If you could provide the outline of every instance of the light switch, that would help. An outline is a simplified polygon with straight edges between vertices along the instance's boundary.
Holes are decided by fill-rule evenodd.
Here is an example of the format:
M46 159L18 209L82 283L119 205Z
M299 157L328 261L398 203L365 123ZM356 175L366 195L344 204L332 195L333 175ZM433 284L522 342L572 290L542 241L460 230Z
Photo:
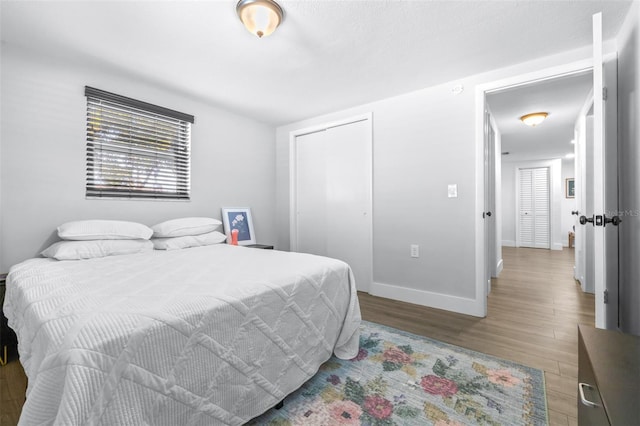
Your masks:
M451 198L456 198L457 196L457 184L449 184L448 187L448 197Z

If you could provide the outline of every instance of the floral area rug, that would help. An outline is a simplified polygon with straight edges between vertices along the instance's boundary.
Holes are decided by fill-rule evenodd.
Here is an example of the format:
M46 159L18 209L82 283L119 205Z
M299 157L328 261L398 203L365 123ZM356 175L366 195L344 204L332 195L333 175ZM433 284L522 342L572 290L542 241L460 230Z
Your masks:
M299 389L285 399L282 409L272 409L248 424L252 425L269 425L274 426L297 425L464 425L470 424L493 425L547 425L547 413L543 371L380 325L363 321L361 327L360 350L354 359L345 361L333 357L320 367L319 372Z

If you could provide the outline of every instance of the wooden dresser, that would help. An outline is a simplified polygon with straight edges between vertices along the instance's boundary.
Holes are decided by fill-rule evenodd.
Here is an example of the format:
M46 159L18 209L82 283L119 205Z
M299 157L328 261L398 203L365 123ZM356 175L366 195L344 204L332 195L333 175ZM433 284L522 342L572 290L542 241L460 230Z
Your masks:
M616 331L597 329L590 326L578 325L579 338L578 413L579 425L640 425L640 337L621 333Z

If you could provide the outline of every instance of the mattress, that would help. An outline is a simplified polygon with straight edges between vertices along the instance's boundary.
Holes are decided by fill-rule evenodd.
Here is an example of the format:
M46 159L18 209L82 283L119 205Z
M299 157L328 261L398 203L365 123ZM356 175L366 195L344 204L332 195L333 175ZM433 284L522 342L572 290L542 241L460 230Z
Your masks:
M255 249L221 244L173 251L159 251L78 261L57 261L49 259L31 259L12 267L8 276L4 312L18 336L20 359L28 379L27 397L19 424L188 425L242 424L278 403L316 373L319 366L333 354L347 360L358 352L360 312L353 276L347 263L314 255Z

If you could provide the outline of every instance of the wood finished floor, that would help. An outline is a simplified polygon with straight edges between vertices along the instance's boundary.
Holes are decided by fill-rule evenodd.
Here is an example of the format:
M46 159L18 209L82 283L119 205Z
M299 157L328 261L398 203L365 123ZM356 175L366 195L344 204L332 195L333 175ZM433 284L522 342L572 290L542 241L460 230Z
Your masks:
M577 409L576 400L578 357L577 352L577 323L594 325L594 296L583 293L572 277L573 250L551 251L547 250L503 247L504 268L499 278L492 281L492 291L488 299L488 316L482 319L377 297L363 293L359 294L363 319L405 330L544 370L550 425L577 425ZM19 362L14 361L0 368L0 426L11 426L17 423L24 398L26 379Z
M550 425L577 425L577 374L578 366L577 343L577 323L594 325L594 296L583 292L573 278L574 250L569 248L559 251L503 247L504 268L499 278L492 280L492 291L488 298L488 314L486 318L478 318L376 297L364 293L359 295L363 319L379 323L429 337L543 370L545 374L547 400Z

